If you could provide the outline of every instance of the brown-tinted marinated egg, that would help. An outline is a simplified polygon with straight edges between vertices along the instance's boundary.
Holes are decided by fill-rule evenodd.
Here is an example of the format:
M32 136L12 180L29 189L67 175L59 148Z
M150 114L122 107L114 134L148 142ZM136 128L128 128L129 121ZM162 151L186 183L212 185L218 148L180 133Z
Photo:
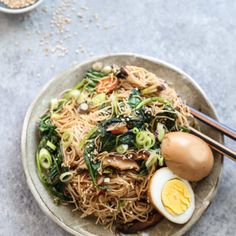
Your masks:
M166 165L177 175L187 180L192 181L197 181L202 179L208 175L212 169L214 162L213 154L208 144L201 139L191 134L182 132L170 132L164 136L161 146L161 152L165 160Z

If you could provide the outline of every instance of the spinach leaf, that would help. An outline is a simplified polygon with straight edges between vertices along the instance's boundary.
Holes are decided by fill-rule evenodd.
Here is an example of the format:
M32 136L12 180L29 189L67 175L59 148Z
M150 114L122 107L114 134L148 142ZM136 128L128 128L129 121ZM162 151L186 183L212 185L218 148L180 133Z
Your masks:
M111 132L107 131L106 131L108 126L112 124L123 122L126 122L129 129L131 129L135 127L142 129L145 123L150 123L153 117L149 114L145 113L144 109L140 109L138 110L134 110L132 115L129 117L121 116L112 118L100 124L100 129L99 127L100 132L101 142L102 144L101 151L109 151L107 152L114 150L118 145L123 144L127 144L131 147L132 146L136 146L134 145L135 141L135 134L131 131L129 131L125 133L120 135L112 134Z
M128 104L129 104L131 108L135 108L141 101L140 94L141 96L140 90L136 88L134 88L133 90L132 88L131 94L129 96L128 100Z
M165 110L166 111L157 114L156 117L157 122L159 122L165 125L168 130L173 131L175 130L175 124L177 117L176 112L175 114L175 110L171 105L167 104L168 105L165 105L163 110ZM163 117L167 117L168 118L163 118ZM169 118L171 119L168 119Z
M107 75L101 72L98 72L94 70L90 70L85 73L85 78L95 78L93 79L101 78L106 76Z
M102 189L107 189L107 187L106 186L102 186L98 185L96 180L98 173L98 169L100 168L101 164L101 162L97 160L94 159L95 155L94 156L95 145L94 140L100 133L100 131L98 129L88 140L86 143L84 151L84 157L86 164L88 168L89 174L92 180L94 185L99 188Z
M119 116L121 117L115 117L103 122L103 123L100 124L101 129L103 129L102 132L103 133L104 133L106 129L109 125L117 123L122 122L122 118L124 117Z
M50 115L51 114L47 113L45 115L41 117L39 124L39 129L41 133L41 134L45 134L49 136L51 136L53 132L54 132L56 128L51 122L50 117Z
M147 176L148 174L148 169L146 167L146 161L142 161L140 168L140 171L137 175L141 177L143 176Z
M49 169L45 170L41 169L38 158L38 155L36 155L37 166L38 168L38 172L40 179L48 191L53 195L58 198L62 200L71 200L71 198L65 195L64 192L64 183L60 182L59 178L61 174L69 170L67 169L69 168L62 167L63 158L61 153L60 146L60 139L56 131L56 126L52 125L50 117L50 113L47 113L41 117L39 124L39 128L41 137L40 142L38 146L38 153L42 148L47 149L50 154L52 158L52 163ZM55 149L49 148L51 147L47 145L48 140L49 141L56 147Z
M178 126L178 130L182 132L190 133L190 129L188 127L184 126Z
M109 152L113 150L116 146L116 141L117 135L113 134L109 132L108 132L102 137L101 138L101 142L102 144L101 151L107 151Z
M58 183L57 185L53 186L47 183L44 183L45 188L54 196L58 198L63 201L70 201L72 200L71 197L67 196L63 193L64 191L64 183Z
M133 127L141 128L145 123L149 124L153 118L149 113L145 113L145 110L143 109L138 109L140 110L135 110L131 116L131 118L127 119L126 118L126 122L128 126L128 128L135 128Z
M131 131L129 131L121 135L119 135L119 138L118 136L117 141L118 145L122 144L126 144L130 146L128 147L134 146L135 139L136 135Z

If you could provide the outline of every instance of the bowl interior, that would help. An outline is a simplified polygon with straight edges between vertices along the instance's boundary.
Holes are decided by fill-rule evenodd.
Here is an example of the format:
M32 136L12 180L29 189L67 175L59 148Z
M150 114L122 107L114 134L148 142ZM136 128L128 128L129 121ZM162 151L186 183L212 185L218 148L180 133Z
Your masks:
M191 80L189 76L176 68L166 63L154 59L131 54L122 54L117 55L113 55L97 58L83 64L75 66L68 70L49 82L31 105L26 116L22 136L22 158L25 172L28 184L34 196L42 210L53 220L67 231L75 235L114 235L110 231L99 225L96 225L93 218L82 219L79 217L80 213L71 211L72 207L60 206L55 205L51 197L40 182L36 172L35 157L35 153L38 142L37 129L36 127L39 116L47 109L51 98L56 97L64 90L72 87L81 80L84 72L91 67L94 62L98 60L108 65L115 63L120 66L129 64L143 67L172 84L179 95L186 100L189 105L201 110L212 117L217 118L214 110L207 98L196 84ZM165 220L153 227L143 232L138 233L137 235L148 235L152 236L163 235L181 235L187 231L200 217L206 209L211 201L216 191L222 167L222 162L223 158L219 155L215 153L215 163L212 173L205 179L197 183L194 189L196 202L196 209L193 216L189 222L184 225L177 225ZM222 137L215 131L201 124L202 131L206 133L217 141L222 142Z

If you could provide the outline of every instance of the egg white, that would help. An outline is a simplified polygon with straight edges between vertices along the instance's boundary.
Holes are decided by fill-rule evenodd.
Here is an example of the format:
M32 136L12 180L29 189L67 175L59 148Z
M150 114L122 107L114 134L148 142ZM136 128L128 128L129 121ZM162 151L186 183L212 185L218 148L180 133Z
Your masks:
M183 224L187 222L191 217L193 214L195 207L195 200L193 191L189 182L181 178L173 173L167 166L156 171L152 178L150 182L149 189L149 197L151 202L154 206L164 217L173 222L179 224ZM166 209L163 204L162 202L161 195L164 187L167 182L173 179L178 179L182 181L187 187L190 194L190 205L188 209L185 212L180 215L175 216L170 214Z

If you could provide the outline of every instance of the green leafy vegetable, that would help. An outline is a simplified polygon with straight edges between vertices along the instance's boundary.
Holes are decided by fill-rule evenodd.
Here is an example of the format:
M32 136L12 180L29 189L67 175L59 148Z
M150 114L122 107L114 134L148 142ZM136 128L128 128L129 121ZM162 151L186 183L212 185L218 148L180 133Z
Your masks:
M126 118L126 122L127 124L129 129L138 128L138 129L142 129L145 124L149 124L152 121L153 117L143 109L138 109L140 110L134 110L131 115L127 120Z
M134 146L135 138L135 134L131 131L129 131L125 133L118 136L116 142L117 145L125 144L129 146L130 147Z
M151 98L147 98L141 101L135 108L136 110L137 108L137 110L150 103L159 101L160 102L164 103L164 99L161 97L149 97Z
M167 105L165 105L163 109L164 111L160 113L157 114L155 118L157 121L158 122L164 124L167 129L167 130L171 131L175 131L175 124L177 117L175 109L169 104Z
M50 114L47 113L41 117L39 124L39 129L42 134L48 134L46 135L51 136L54 131L55 131L56 127L53 125L52 124L50 118Z
M141 176L147 176L148 174L148 170L145 164L146 162L147 161L143 161L141 162L140 171L137 175L137 176L143 177Z
M94 159L95 157L94 153L95 147L94 139L99 135L99 130L97 130L93 135L92 134L87 142L86 142L84 150L84 156L85 162L88 168L89 173L94 185L99 188L102 189L108 189L104 186L102 186L98 185L96 180L98 173L98 169L100 168L101 164L101 162L97 160Z
M57 134L55 128L56 128L51 122L50 115L51 114L47 113L41 117L39 124L39 128L41 137L36 156L37 169L39 177L41 181L47 190L54 196L64 201L72 200L62 192L64 192L64 183L61 182L59 178L62 173L68 171L68 168L61 167L62 161L62 156L59 145L60 139Z
M82 81L77 84L74 88L77 89L81 90L84 89L88 91L92 92L96 86L96 85L100 79L106 76L106 74L104 73L93 70L90 70L86 72Z
M79 145L79 147L81 150L84 146L86 142L98 129L99 128L95 127L89 131L88 134L87 133L81 141Z
M101 151L107 151L109 152L113 150L117 145L116 146L116 141L117 135L113 134L109 132L108 132L102 137L101 135L101 142L102 144Z
M136 88L132 89L131 93L128 99L128 104L129 104L131 108L135 108L141 101L140 92L140 90Z
M85 74L85 79L87 77L88 78L92 78L96 79L101 78L106 76L106 74L104 73L93 70L89 70L91 71L87 71Z
M188 127L184 126L179 126L178 129L179 131L189 133L190 131L190 129Z

